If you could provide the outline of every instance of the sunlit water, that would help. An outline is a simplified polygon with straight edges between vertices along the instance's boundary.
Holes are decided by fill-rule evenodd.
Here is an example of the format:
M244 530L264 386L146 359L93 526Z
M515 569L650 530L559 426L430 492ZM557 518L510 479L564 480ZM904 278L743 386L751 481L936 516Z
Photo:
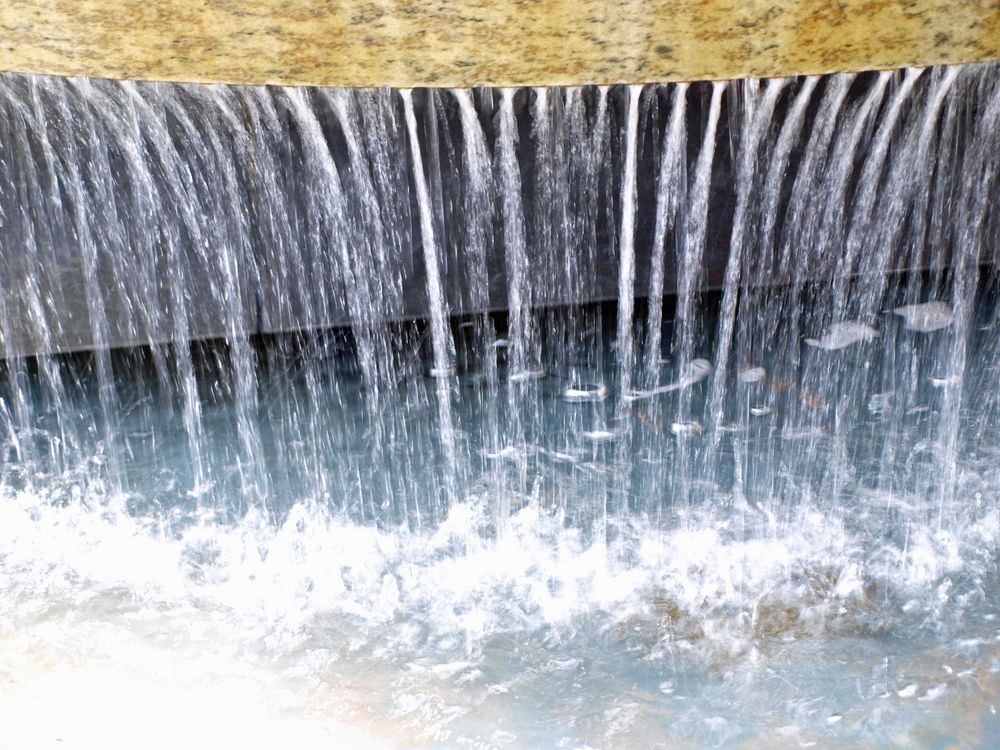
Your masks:
M123 738L138 741L233 741L224 726L237 724L251 747L287 741L439 747L936 746L947 741L986 748L996 737L995 707L1000 667L1000 579L997 574L1000 471L995 397L1000 359L992 297L985 297L970 326L970 367L960 383L937 384L940 352L955 335L954 324L933 333L906 331L900 316L883 315L880 337L831 352L803 345L803 365L794 382L775 376L781 362L755 361L767 374L747 384L734 372L716 462L729 468L675 473L678 450L705 451L708 433L671 431L677 391L637 399L567 400L566 388L583 389L579 370L550 370L544 378L510 382L501 348L494 395L477 369L457 374L453 407L467 459L454 505L438 510L440 457L365 453L371 424L349 345L334 346L323 369L342 373L323 387L337 404L323 418L343 422L344 444L322 460L331 477L331 497L307 496L276 479L265 504L243 510L222 486L191 492L184 441L156 385L140 372L141 353L121 358L120 391L136 398L121 414L130 486L113 492L99 451L72 472L53 476L39 457L30 476L7 441L2 513L2 696L0 704L20 720L12 747ZM936 455L944 393L951 387L965 391L955 486L942 502ZM364 503L347 500L357 482L391 481L406 471L409 516L366 523ZM427 352L399 386L409 419L434 421L436 385ZM517 444L488 444L485 420L504 417L512 401L538 410L537 433ZM237 449L225 402L206 410L206 444L218 469ZM81 414L93 412L96 396L83 362L64 362L79 378L72 400ZM910 361L892 398L881 390L886 346ZM277 388L301 388L294 363L260 377L262 402ZM616 388L607 346L586 377ZM806 393L809 372L832 364L842 375ZM597 347L609 331L600 309L589 309ZM698 412L708 391L704 380L685 389ZM58 429L48 425L31 439L40 454ZM171 726L161 732L134 718L144 713ZM529 493L515 492L513 475L526 475ZM276 405L260 427L288 416ZM662 381L674 380L677 366L665 362ZM280 449L265 438L265 463ZM851 431L838 433L833 411Z

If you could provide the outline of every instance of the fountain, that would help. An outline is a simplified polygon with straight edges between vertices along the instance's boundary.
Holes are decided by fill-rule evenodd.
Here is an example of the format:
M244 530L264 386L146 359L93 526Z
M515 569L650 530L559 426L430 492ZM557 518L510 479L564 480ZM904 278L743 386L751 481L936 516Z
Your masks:
M0 73L0 706L13 747L225 744L375 747L991 747L999 736L1000 520L1000 213L1000 76L995 62L857 73L618 86L381 89L163 83Z

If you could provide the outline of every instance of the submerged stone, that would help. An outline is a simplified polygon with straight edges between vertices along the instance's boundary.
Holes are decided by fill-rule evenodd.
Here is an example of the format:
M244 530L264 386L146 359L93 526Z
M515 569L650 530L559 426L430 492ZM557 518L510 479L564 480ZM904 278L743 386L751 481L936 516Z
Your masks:
M946 327L953 322L954 314L950 306L942 301L930 301L923 303L903 306L893 309L893 313L903 318L905 322L905 329L925 333L936 331Z
M756 383L762 380L766 377L767 372L765 367L755 366L742 369L738 372L737 377L738 381L745 384L749 384Z
M700 423L696 421L692 421L690 422L674 422L671 426L671 431L675 436L682 437L697 435L702 432L702 427Z
M535 370L524 370L511 374L508 379L512 382L521 382L533 380L538 380L546 377L547 373L546 369L542 368Z
M684 366L677 381L644 391L640 390L626 392L623 396L623 400L630 401L643 399L670 392L677 391L695 384L705 379L711 374L713 367L707 359L701 358L696 358Z
M806 338L805 343L810 346L830 351L843 349L854 344L876 338L881 334L872 327L859 321L846 321L833 324L820 339Z
M604 383L585 388L569 387L562 392L562 398L567 401L576 402L603 401L608 395L608 389Z
M582 436L594 442L605 442L613 440L617 437L617 432L604 430L595 430L591 431L583 431Z

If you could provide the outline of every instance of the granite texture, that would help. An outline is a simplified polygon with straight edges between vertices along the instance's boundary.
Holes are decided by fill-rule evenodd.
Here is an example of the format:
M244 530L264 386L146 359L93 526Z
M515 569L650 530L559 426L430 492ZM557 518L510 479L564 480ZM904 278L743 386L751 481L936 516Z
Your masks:
M0 70L67 75L154 80L346 86L447 86L568 84L741 78L980 61L1000 58L1000 0L536 0L30 0L0 1Z

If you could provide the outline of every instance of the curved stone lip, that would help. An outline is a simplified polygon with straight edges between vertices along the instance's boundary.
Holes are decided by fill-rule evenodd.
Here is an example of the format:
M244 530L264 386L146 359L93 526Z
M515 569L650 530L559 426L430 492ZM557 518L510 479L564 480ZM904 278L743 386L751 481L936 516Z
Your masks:
M363 87L450 87L579 85L590 83L660 82L775 77L1000 60L1000 4L986 0L714 0L124 0L6 0L0 6L0 70L21 73L182 82Z

